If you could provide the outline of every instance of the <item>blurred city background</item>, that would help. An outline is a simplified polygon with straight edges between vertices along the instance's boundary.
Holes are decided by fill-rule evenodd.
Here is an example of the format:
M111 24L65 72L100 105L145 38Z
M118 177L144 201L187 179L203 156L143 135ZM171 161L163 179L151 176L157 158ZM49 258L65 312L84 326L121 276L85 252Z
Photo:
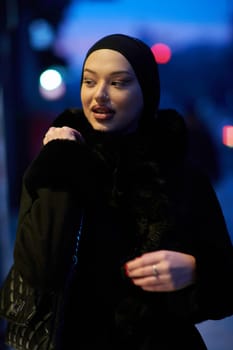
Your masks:
M146 0L142 1L126 0L0 0L0 280L2 281L8 270L11 263L17 218L22 177L24 170L40 149L43 135L53 119L66 107L80 107L79 89L81 68L84 55L91 44L104 35L112 33L125 33L142 39L151 47L159 65L161 80L161 108L172 107L184 115L191 134L191 160L209 175L220 201L230 234L233 241L233 0ZM233 316L224 320L204 322L198 326L206 341L209 350L233 350ZM4 345L0 345L0 350L5 349Z

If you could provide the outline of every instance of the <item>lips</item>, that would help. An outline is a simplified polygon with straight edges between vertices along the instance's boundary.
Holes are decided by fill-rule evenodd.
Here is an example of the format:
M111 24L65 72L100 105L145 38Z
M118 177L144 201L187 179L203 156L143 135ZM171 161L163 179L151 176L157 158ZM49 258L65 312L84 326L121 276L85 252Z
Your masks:
M113 117L114 113L114 111L112 109L105 106L95 106L92 108L92 112L94 113L96 119L101 120L107 120Z

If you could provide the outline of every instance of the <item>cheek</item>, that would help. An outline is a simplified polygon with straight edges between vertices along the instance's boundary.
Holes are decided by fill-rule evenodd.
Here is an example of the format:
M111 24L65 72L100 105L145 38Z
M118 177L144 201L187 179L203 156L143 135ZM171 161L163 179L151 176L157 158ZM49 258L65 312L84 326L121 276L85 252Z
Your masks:
M85 89L83 88L81 88L81 92L80 95L82 104L85 104L87 99L87 94Z
M123 93L122 93L116 97L115 96L115 101L121 106L124 108L132 108L132 103L138 100L138 96L137 94L133 94L126 91Z
M143 109L143 98L141 93L139 92L136 93L131 95L126 99L122 105L123 108L129 112L129 111L134 114L140 114Z
M81 88L80 94L81 98L81 100L86 102L89 101L90 101L91 97L92 99L93 93L93 89L89 88L87 88L84 84Z
M81 96L81 102L84 113L88 119L89 109L89 105L90 105L88 96L85 92L84 94L81 90L80 98Z

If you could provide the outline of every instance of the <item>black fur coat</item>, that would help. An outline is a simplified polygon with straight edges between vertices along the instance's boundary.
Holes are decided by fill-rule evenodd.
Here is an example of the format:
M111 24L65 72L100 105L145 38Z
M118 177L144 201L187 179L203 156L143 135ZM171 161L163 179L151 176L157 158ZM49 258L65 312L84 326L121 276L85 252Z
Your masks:
M81 213L84 207L84 228L79 248L79 260L76 280L67 310L66 344L74 342L80 350L92 345L105 349L170 349L171 344L180 349L205 349L193 324L209 319L219 319L233 314L233 255L231 242L217 198L208 179L189 167L186 162L187 142L187 131L183 119L173 110L160 111L157 119L148 122L148 126L142 125L135 134L123 136L109 135L93 131L80 110L66 110L52 124L58 127L66 125L81 131L86 144L65 140L54 140L46 145L24 174L18 229L14 253L15 262L24 277L33 287L45 289L58 289L62 285L70 265L77 230ZM164 293L153 293L143 292L131 284L124 275L123 266L128 259L157 249L169 249L194 255L197 262L197 281L195 285L176 292Z

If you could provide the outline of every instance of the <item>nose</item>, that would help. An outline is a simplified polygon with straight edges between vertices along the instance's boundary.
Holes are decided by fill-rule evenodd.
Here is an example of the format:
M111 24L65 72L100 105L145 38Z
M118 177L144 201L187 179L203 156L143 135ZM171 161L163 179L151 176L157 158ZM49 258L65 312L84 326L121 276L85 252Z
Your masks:
M108 92L106 88L107 87L102 85L98 87L95 94L95 98L97 102L105 102L110 99L109 98Z

